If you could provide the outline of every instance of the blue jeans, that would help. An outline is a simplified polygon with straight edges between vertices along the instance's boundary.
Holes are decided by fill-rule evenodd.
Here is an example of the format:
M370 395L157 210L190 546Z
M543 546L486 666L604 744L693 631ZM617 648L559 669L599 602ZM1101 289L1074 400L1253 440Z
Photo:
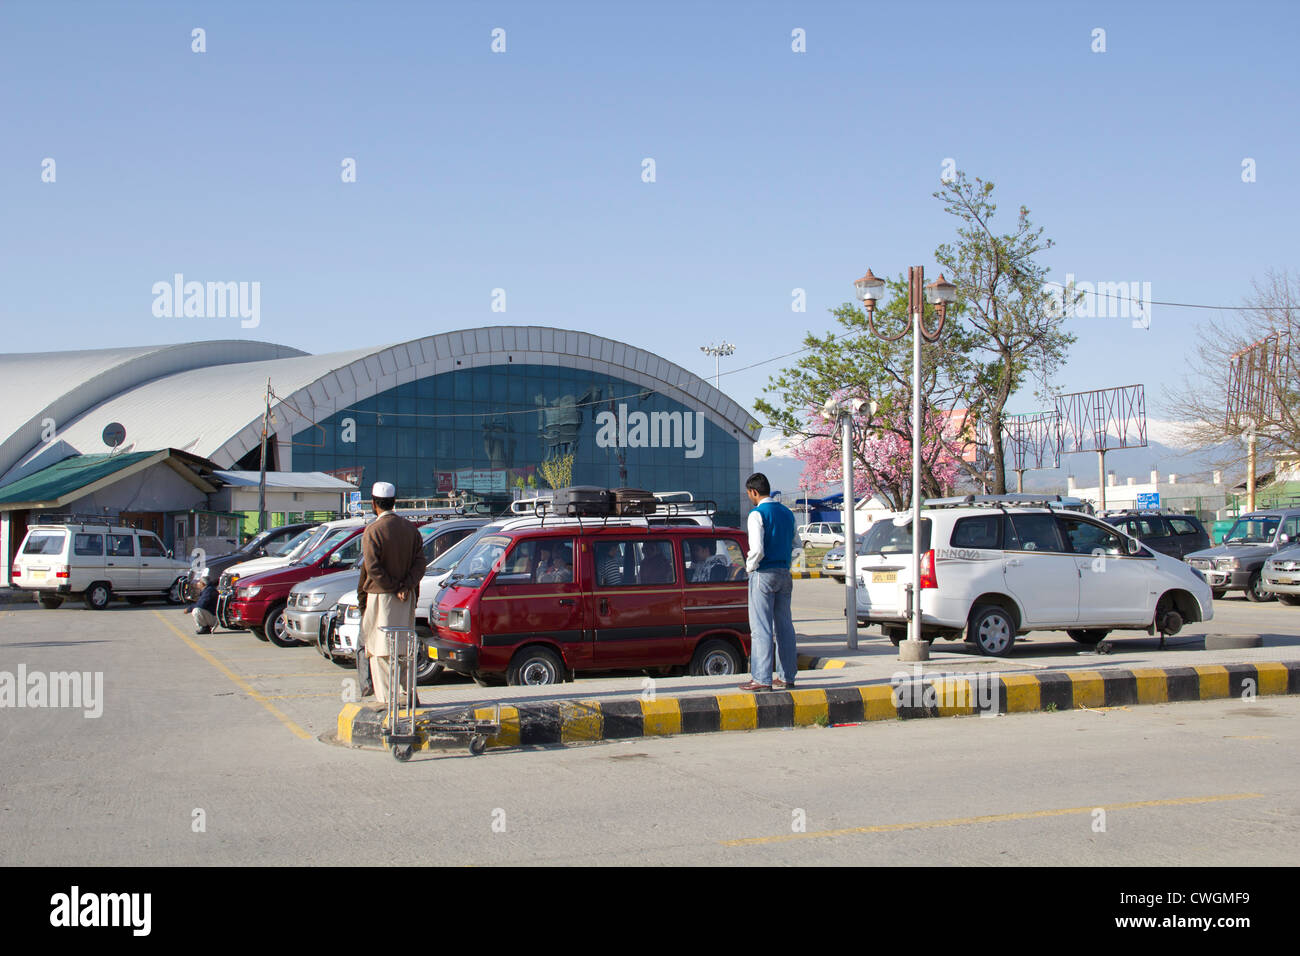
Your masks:
M792 578L788 568L749 572L749 611L751 634L751 677L758 684L771 685L774 667L776 675L787 682L793 683L797 672L797 650L791 610Z

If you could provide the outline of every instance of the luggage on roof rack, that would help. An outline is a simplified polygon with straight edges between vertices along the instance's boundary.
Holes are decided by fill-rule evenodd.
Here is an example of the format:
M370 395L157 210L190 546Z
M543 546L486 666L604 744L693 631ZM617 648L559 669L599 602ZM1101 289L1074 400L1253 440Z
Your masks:
M555 490L551 507L554 514L561 516L586 517L605 517L613 514L613 497L608 489L595 486L570 486Z
M655 513L660 502L649 490L629 488L614 488L611 494L614 513L621 516L634 515L650 515Z

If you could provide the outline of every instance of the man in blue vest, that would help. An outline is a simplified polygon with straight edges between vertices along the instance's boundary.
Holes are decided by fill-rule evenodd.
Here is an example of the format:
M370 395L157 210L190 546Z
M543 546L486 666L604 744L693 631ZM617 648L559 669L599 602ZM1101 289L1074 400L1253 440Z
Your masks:
M746 491L753 507L748 518L749 550L746 565L748 574L751 639L751 679L739 689L754 692L793 688L797 666L796 638L791 611L792 581L790 566L795 530L794 514L787 508L770 497L770 483L763 473L755 473L746 480Z

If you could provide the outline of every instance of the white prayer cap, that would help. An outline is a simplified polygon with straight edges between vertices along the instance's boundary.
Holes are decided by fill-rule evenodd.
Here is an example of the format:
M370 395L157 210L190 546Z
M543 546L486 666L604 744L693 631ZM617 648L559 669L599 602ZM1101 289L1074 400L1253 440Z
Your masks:
M372 498L388 499L396 497L396 488L391 482L375 482L372 488Z

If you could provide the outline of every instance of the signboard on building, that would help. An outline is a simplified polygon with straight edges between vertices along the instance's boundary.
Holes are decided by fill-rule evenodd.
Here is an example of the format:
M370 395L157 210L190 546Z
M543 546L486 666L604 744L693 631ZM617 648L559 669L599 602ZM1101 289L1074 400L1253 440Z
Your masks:
M462 469L455 472L456 490L484 494L505 494L507 487L507 474L505 470L482 469Z
M1160 503L1160 496L1158 492L1150 493L1138 493L1136 504L1139 509L1159 510L1161 506Z
M351 514L358 515L362 513L362 497L360 491L353 491L349 493L349 505L348 509Z

